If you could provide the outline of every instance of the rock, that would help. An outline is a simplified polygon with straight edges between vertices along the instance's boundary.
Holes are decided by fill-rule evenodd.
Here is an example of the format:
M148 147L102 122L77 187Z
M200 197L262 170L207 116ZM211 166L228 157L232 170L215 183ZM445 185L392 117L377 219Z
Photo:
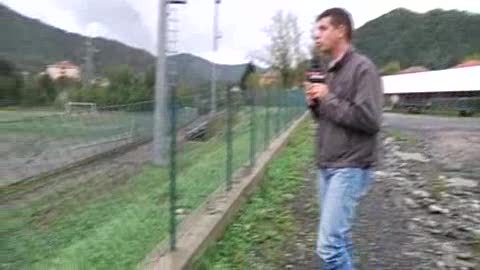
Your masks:
M446 265L445 262L444 262L440 260L441 261L437 261L436 264L437 268L440 269L446 269Z
M456 178L451 178L446 180L448 188L449 187L457 187L462 188L473 189L477 187L478 186L478 182L473 180L461 178L462 177L454 177Z
M448 163L443 166L444 170L452 172L455 172L462 171L463 167L464 166L460 163L459 163L452 162Z
M435 228L438 227L438 223L433 220L427 220L424 225L427 227L431 228Z
M412 194L415 198L420 199L430 198L431 194L429 192L422 190L414 190L413 189Z
M395 139L391 137L387 137L384 141L384 144L387 145L388 145L394 142L395 140Z
M429 205L428 209L431 214L448 214L451 212L448 209L442 208L440 206L433 204L431 205Z
M449 238L452 239L456 240L459 239L459 235L456 231L452 230L449 230L445 232L444 235Z
M461 218L467 221L471 222L475 224L480 224L480 219L478 219L473 216L466 215L462 215Z
M406 227L409 232L411 232L415 230L416 230L417 226L415 223L409 221L408 223L407 221Z
M476 269L476 265L475 263L462 260L458 260L456 261L457 265L461 267L461 269L472 270Z
M385 177L389 177L392 175L384 171L375 171L375 175L376 179L378 177L383 177L387 178Z
M458 249L452 244L454 243L444 243L441 245L441 249L444 255L445 254L454 254L458 253Z
M473 257L472 253L468 252L464 252L466 253L458 253L457 256L458 259L465 260L467 261L473 259Z
M186 214L186 210L181 208L177 209L176 209L175 213L177 214L175 215L185 215Z
M410 153L398 151L395 151L394 154L402 160L405 161L413 161L420 162L424 163L429 162L429 159L422 154L420 153Z
M404 197L404 202L407 207L411 209L415 209L419 208L419 205L412 199L408 197L406 197L405 199Z
M293 200L295 197L295 195L291 194L286 194L282 195L283 198L287 200Z
M436 201L434 199L430 198L426 198L421 201L421 205L425 206L429 206L435 203Z

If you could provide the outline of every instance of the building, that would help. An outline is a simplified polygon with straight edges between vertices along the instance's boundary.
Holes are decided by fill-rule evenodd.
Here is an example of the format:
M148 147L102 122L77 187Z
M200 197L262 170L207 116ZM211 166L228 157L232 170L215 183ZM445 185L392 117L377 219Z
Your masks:
M459 106L455 105L456 101L469 102L477 104L480 99L480 66L469 66L471 67L455 68L441 70L383 76L384 93L386 97L385 101L387 106L405 107L414 110L437 106L450 107L454 109ZM480 110L479 106L475 104L475 110Z
M455 66L454 68L470 67L475 66L480 66L480 60L467 60L462 63Z
M279 73L273 70L270 70L262 74L259 82L260 86L264 87L274 85L279 81Z
M81 72L80 67L68 61L61 61L48 66L47 65L46 74L48 74L52 80L57 80L61 78L65 78L74 80L79 81L81 78Z
M413 66L408 68L407 68L398 72L397 74L404 74L415 73L429 71L426 67L420 66Z

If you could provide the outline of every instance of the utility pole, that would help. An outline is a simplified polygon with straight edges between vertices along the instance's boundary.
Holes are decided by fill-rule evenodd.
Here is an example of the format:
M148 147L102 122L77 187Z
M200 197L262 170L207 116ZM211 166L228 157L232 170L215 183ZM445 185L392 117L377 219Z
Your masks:
M159 8L157 42L157 57L156 70L155 93L154 135L153 160L156 165L167 165L169 161L168 159L169 149L169 130L168 107L168 89L167 89L165 68L166 62L166 42L167 34L166 36L167 22L167 0L159 0Z
M169 164L169 159L171 136L170 128L169 109L171 95L170 90L172 89L167 77L166 70L167 54L170 49L166 47L169 42L167 33L168 27L168 10L169 5L178 4L186 4L186 0L159 0L158 32L157 41L157 56L156 71L155 94L154 130L154 135L153 158L154 164L164 166Z
M218 49L218 42L221 37L218 27L219 9L219 5L221 2L221 0L213 0L215 1L214 8L214 13L213 36L213 55L215 55ZM216 112L216 102L217 75L216 64L213 60L212 62L211 79L211 116L213 116Z
M94 55L95 53L100 52L94 46L92 40L92 38L88 37L85 43L86 47L86 54L84 58L85 62L84 64L83 85L86 88L90 86L93 79L94 79L95 73L95 69L93 61Z

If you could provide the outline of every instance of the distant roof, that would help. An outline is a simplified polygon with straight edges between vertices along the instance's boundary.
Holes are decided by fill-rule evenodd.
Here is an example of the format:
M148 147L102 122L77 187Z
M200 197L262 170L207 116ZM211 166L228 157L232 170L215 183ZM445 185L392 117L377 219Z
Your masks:
M51 65L51 66L66 67L74 67L74 68L78 67L78 66L69 61L61 61L57 62Z
M480 60L467 60L463 62L462 63L455 66L454 67L454 68L467 67L476 66L480 66Z
M480 66L473 66L471 67L457 68L433 71L430 71L415 73L391 75L382 77L384 88L384 94L391 94L413 93L444 92L471 91L480 91Z
M398 72L397 74L404 74L413 73L429 71L430 70L423 66L413 66L408 68L407 68Z

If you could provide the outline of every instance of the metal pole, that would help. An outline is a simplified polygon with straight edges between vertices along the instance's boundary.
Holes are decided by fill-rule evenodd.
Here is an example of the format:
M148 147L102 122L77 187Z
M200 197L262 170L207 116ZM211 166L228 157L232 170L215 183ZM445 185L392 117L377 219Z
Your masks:
M227 120L226 143L226 152L227 156L226 163L226 183L227 191L231 190L232 183L231 185L232 179L232 168L233 146L233 131L232 118L233 114L232 109L232 94L230 89L227 89Z
M213 35L213 48L214 56L217 51L218 49L218 41L220 37L218 28L219 8L220 0L213 0L215 1L214 8L214 14ZM217 75L216 64L213 59L212 61L211 72L211 114L213 115L216 111L216 89Z
M165 66L166 64L166 48L167 36L166 32L167 28L167 0L159 0L158 36L157 41L157 58L156 71L155 96L154 134L153 157L154 164L159 165L168 165L169 144L170 140L169 136L168 103L169 99L168 90L166 82Z
M251 101L250 104L250 167L252 167L252 169L255 164L256 148L256 123L255 108L256 102L255 93L258 91L251 91L250 96Z

